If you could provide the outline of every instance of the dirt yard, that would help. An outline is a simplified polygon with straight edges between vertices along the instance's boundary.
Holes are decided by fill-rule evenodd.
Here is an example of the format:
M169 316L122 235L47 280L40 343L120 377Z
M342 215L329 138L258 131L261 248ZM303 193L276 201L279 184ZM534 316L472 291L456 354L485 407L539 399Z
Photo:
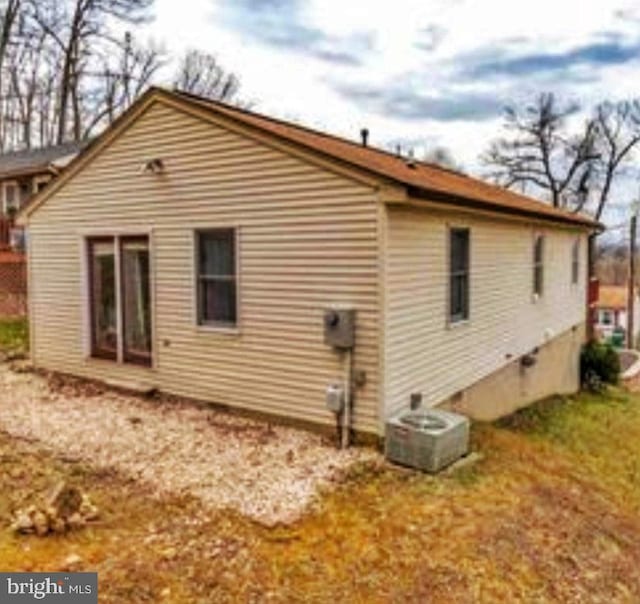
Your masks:
M280 448L267 439L264 447L275 460L293 450L295 473L283 468L270 475L275 489L287 493L285 484L308 485L303 469L312 473L323 494L297 521L270 526L252 520L255 505L266 493L238 481L241 498L226 490L225 508L203 493L188 467L172 488L159 490L153 478L156 455L164 455L145 433L164 421L211 430L230 441L259 438L257 427L238 432L217 416L213 425L186 409L171 411L149 408L150 403L121 400L118 395L86 392L77 400L56 383L53 390L31 374L9 375L5 366L0 394L0 567L4 570L96 570L100 576L100 603L309 602L537 602L639 603L640 599L640 397L613 390L607 395L550 400L497 425L478 425L473 432L473 448L483 453L483 461L445 476L433 477L361 461L370 459L371 452L352 453L346 465L312 436L284 435L288 447ZM99 522L70 533L45 537L15 535L8 529L11 512L64 479L88 493L101 512ZM66 426L58 421L66 404L73 420L103 421L116 439L106 455L85 441L70 420ZM114 435L118 428L139 437L155 452L146 456L147 469L135 466L130 454L115 450L129 443ZM37 400L50 411L51 419L32 401L22 401L15 386L47 395ZM318 463L316 452L304 458L307 442L332 458L333 462L321 462L321 469L306 467ZM179 443L186 433L178 431L169 446L180 458L193 452ZM345 470L333 483L325 473L332 463ZM110 409L92 419L97 400ZM192 471L201 473L206 464L198 459ZM215 449L205 454L215 467ZM306 486L299 491L303 503L309 492Z

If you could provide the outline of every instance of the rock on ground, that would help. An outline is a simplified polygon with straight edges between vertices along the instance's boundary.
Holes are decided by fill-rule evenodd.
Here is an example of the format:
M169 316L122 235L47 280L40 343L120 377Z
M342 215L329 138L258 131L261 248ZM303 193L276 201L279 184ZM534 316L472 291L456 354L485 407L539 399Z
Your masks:
M353 465L360 462L377 463L381 457L372 449L354 448L341 452L317 434L227 414L184 402L161 402L125 395L100 388L69 387L33 373L17 373L0 363L0 428L15 436L38 440L55 453L87 462L98 468L114 468L129 476L151 484L158 494L187 494L197 497L207 506L233 509L265 524L294 521L313 503L319 489L335 482Z

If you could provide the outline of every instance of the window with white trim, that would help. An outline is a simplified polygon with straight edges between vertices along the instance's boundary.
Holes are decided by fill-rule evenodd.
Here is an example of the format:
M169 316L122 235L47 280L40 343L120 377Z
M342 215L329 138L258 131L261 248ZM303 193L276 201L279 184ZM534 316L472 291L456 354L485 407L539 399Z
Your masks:
M571 284L577 284L579 280L580 268L580 239L576 238L574 242L572 247L571 268Z
M534 237L533 254L533 294L539 297L543 295L544 289L544 253L545 239L543 235L539 234Z
M5 216L16 212L20 209L20 190L17 182L13 181L4 182L2 187L3 207L3 212Z
M238 312L237 275L237 234L235 228L215 228L196 232L197 286L197 316L199 325L224 326L233 327L237 325Z
M469 266L470 230L466 228L450 228L449 233L449 323L455 323L469 319Z

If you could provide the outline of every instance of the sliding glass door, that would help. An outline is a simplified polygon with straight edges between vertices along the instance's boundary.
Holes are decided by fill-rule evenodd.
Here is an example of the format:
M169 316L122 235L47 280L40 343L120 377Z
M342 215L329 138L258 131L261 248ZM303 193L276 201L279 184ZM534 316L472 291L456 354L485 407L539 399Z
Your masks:
M152 356L150 267L149 239L145 236L90 238L88 246L90 274L90 296L92 356L118 361L151 366Z
M91 333L92 355L96 357L117 360L118 348L117 306L116 289L116 260L114 242L113 238L91 239L89 243L90 275Z
M123 352L125 361L147 365L151 365L151 328L150 283L150 265L148 237L128 237L120 240L123 323Z

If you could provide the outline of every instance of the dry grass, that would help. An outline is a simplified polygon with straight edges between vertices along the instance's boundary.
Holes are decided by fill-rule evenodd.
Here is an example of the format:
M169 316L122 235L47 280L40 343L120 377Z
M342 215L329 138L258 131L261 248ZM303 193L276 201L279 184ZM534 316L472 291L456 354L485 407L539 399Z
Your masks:
M100 572L101 602L236 602L240 601L377 602L640 602L640 398L615 391L605 397L591 396L549 401L497 425L478 426L474 431L474 447L485 453L484 461L444 478L391 469L354 469L344 485L323 497L320 508L293 525L266 528L233 513L206 511L195 499L166 497L158 501L141 483L51 456L37 445L0 434L0 513L3 517L28 494L45 488L62 476L71 478L87 491L104 512L104 524L62 538L15 537L0 531L0 569L62 569L66 557L75 552L82 557L81 568Z

